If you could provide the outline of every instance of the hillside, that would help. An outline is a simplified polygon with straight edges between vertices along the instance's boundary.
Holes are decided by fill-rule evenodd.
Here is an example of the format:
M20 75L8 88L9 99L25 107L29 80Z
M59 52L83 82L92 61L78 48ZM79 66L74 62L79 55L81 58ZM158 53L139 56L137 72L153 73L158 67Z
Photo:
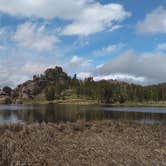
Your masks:
M111 104L129 102L141 102L156 101L154 102L162 101L166 101L166 84L161 84L150 86L143 86L122 82L115 80L103 80L95 82L92 77L88 78L84 80L79 80L75 74L72 78L65 73L61 67L56 66L55 68L51 68L46 70L43 74L39 75L34 75L32 80L29 80L19 85L14 89L9 88L11 87L4 87L0 92L0 103L14 103L35 102L42 101L40 102L53 101L58 101L78 102L87 101L91 101L95 103L106 103Z

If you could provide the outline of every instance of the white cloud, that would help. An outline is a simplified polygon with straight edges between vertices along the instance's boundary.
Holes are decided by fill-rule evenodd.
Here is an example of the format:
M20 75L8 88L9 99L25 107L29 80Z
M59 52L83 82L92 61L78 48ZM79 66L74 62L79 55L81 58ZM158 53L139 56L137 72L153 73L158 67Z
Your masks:
M70 61L71 64L79 64L82 60L83 59L77 56L73 56Z
M162 51L166 51L166 43L160 43L159 45L158 43L157 49Z
M9 86L14 87L18 84L26 80L28 80L28 76L25 74L20 72L22 71L20 70L16 67L15 67L12 65L7 67L7 68L3 66L7 65L7 62L4 63L6 64L0 64L1 75L0 76L0 88L4 87L5 86Z
M117 44L110 45L102 49L102 52L109 54L117 50L121 49L126 45L122 43L119 43Z
M2 45L0 45L0 50L6 48Z
M166 8L162 7L159 7L150 13L146 15L145 19L137 24L137 28L140 33L155 34L163 33L164 35L166 32Z
M5 0L1 0L0 11L9 14L13 16L24 17L32 17L48 19L58 18L71 21L71 24L67 25L64 29L62 33L66 35L88 35L108 29L114 30L120 28L119 22L132 15L124 9L122 5L114 3L109 3L104 5L97 2L93 0L11 0L13 1Z
M107 53L111 53L115 51L116 49L120 47L120 45L110 45L107 47L102 49L102 51L106 52Z
M120 27L113 23L114 22L119 22L130 16L130 13L125 11L123 7L124 6L122 6L118 4L112 4L102 5L98 3L95 3L85 8L77 19L74 20L72 24L68 25L63 31L62 33L66 35L88 35L103 31L107 29L116 29Z
M0 88L7 85L7 86L16 87L17 85L22 83L30 79L32 79L32 76L36 74L41 74L48 68L54 67L59 64L55 63L49 63L41 62L43 61L38 62L35 60L34 62L26 61L24 63L23 59L20 58L15 56L15 61L12 60L12 59L9 61L4 61L5 64L1 64L0 62L0 68L1 72L0 79ZM8 65L8 67L6 69L5 65L6 66ZM12 65L9 65L7 64L9 63ZM10 62L13 61L13 63Z
M1 61L0 64L0 72L1 70L0 79L0 88L2 88L5 86L9 86L13 88L14 88L18 85L28 80L32 79L32 76L36 74L42 74L47 68L54 67L58 65L58 66L62 66L62 64L58 64L54 62L55 63L46 64L43 62L35 62L37 61L31 62L25 62L18 60L20 59L15 59L14 61L13 59L13 64L9 66L6 61L5 64L1 64ZM7 66L9 67L4 67Z
M13 16L24 17L34 17L47 19L51 19L57 17L64 19L73 19L77 17L80 13L86 6L89 2L89 0L76 0L78 1L72 0L11 0L13 1L5 0L1 0L0 4L0 11L11 15Z
M32 79L32 76L35 74L40 74L48 68L58 66L56 65L63 66L63 64L56 56L56 58L53 56L43 56L39 54L41 53L36 53L36 56L31 55L31 51L29 52L25 51L25 53L21 48L21 52L19 49L15 49L11 50L9 48L10 54L10 56L6 55L0 55L0 72L1 70L0 79L0 88L7 85L12 87L16 87L19 84L30 79Z
M87 59L77 56L73 56L69 62L70 69L71 67L74 71L75 70L78 68L86 68L91 66L91 60Z
M6 32L5 28L0 28L0 36L3 36Z
M35 63L27 62L22 68L21 70L23 73L32 75L36 74L40 74L44 72L47 68L54 67L50 65L46 65L41 63Z
M6 42L10 39L11 33L12 33L10 29L6 27L0 27L0 37L1 47L3 42L4 43Z
M96 81L103 80L118 80L128 82L139 84L144 84L146 80L146 78L142 77L135 77L137 76L127 74L115 73L116 74L105 75L94 77L95 82Z
M92 53L93 55L98 56L103 56L110 55L115 52L117 52L121 50L125 47L125 44L123 43L119 43L117 44L113 44L106 46L108 47L104 47L100 50L97 50Z
M52 50L54 46L54 44L55 44L59 42L59 39L53 35L51 35L45 32L45 27L43 26L38 26L35 24L29 23L31 22L27 22L18 26L16 31L13 37L13 39L19 46L24 47L29 49L38 50L36 51Z
M135 78L137 78L138 83L145 84L150 84L154 83L165 82L166 80L166 54L159 52L155 52L142 54L138 54L132 51L127 51L123 53L114 58L109 62L104 65L100 68L96 69L95 74L95 76L99 76L99 77L103 76L114 75L117 77L117 73L124 76L126 77L126 74L128 78L123 80L128 80L129 78L128 76L133 77L133 79L130 78L130 80L136 80ZM142 83L138 80L141 79ZM120 77L123 78L122 76Z
M101 68L105 65L104 64L100 64L96 66L96 69L100 69Z
M123 27L122 25L116 25L112 26L110 30L109 29L110 32L114 31Z
M85 80L83 79L87 78L91 76L91 73L89 72L81 72L77 74L77 77L80 79Z

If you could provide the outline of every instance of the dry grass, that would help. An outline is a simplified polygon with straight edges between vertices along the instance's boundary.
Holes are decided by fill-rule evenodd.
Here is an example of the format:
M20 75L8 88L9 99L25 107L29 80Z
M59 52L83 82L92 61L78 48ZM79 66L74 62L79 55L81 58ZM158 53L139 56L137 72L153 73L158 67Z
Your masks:
M44 165L53 166L57 165L58 166L64 165L79 166L84 165L89 166L93 165L97 166L128 165L134 166L145 165L166 165L166 125L146 125L126 122L114 121L101 121L86 122L80 121L75 123L57 124L48 123L26 125L4 125L0 127L0 157L1 165L5 166L12 165L26 165L39 166Z

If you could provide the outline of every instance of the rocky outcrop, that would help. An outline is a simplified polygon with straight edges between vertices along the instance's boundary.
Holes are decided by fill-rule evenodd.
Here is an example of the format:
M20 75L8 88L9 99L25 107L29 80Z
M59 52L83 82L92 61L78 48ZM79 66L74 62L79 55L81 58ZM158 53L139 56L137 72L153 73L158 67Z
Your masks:
M64 90L62 93L61 91L61 96L71 96L74 92L74 91L70 89L68 89Z
M32 99L36 97L40 98L44 98L45 97L44 92L47 87L51 85L52 85L57 88L62 87L67 89L68 88L67 86L70 79L66 73L65 73L61 67L54 67L56 68L51 68L46 70L43 75L37 76L38 75L33 76L33 79L25 82L22 84L18 85L18 87L14 90L19 93L18 94L17 100L26 99ZM64 92L67 93L69 94L69 92Z

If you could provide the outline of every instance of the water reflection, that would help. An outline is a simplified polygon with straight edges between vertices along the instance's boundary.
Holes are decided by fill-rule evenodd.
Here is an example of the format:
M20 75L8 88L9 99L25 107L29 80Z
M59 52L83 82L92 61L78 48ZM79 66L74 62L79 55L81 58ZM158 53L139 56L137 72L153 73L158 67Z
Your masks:
M83 119L87 121L92 120L101 120L105 119L124 120L130 120L138 121L142 123L159 123L166 122L166 108L156 108L148 107L150 108L138 107L133 107L131 108L123 107L91 106L68 105L33 105L29 106L17 105L12 105L8 106L4 105L0 106L0 123L21 123L46 122L53 122L58 123L64 121L62 122L66 122L68 121L72 122L76 121L80 119Z

